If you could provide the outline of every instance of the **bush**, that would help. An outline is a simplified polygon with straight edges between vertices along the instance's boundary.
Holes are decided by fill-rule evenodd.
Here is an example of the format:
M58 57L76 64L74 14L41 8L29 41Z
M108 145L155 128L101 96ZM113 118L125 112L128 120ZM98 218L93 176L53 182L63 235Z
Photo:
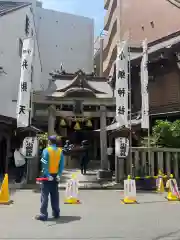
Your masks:
M152 129L152 134L150 137L150 146L154 146L174 148L179 148L180 144L180 120L177 120L173 122L160 120L156 120L155 124ZM148 146L148 137L145 137L142 142L142 143L144 146Z
M42 133L44 134L40 134L38 135L39 143L39 148L42 149L46 148L48 143L48 133ZM57 139L58 141L61 140L61 136L57 136Z

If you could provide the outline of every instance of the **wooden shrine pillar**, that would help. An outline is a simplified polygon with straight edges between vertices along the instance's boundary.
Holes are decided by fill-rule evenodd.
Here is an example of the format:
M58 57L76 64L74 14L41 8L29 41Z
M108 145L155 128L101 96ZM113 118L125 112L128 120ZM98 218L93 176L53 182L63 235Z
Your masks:
M49 106L48 111L48 136L54 135L55 133L55 129L56 113L56 109L54 105L50 105L52 106Z

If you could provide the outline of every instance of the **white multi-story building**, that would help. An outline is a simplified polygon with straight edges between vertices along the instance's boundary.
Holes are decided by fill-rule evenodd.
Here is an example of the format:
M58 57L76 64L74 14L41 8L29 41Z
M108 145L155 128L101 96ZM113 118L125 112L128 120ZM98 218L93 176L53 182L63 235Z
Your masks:
M16 116L16 109L20 76L21 59L23 39L29 37L34 37L35 41L35 51L33 63L33 88L36 89L40 88L41 70L42 68L40 56L40 53L36 36L35 23L32 11L31 4L26 3L4 2L0 2L0 65L1 69L0 76L0 115L15 118Z
M6 172L7 172L7 162L11 147L11 137L14 136L13 131L16 127L16 109L20 79L21 59L23 39L33 36L35 41L35 50L33 62L33 72L32 76L33 84L33 90L37 91L46 89L48 86L49 80L49 73L56 69L60 69L61 64L66 72L73 73L79 69L81 69L86 73L92 73L93 69L93 51L94 31L93 20L87 18L59 12L45 9L42 8L42 4L38 1L34 0L4 0L0 1L0 174Z
M30 36L32 32L36 39L34 67L33 88L35 90L42 90L47 88L49 81L49 73L56 69L60 69L61 64L66 72L70 72L73 73L79 69L81 69L87 73L91 73L93 70L93 52L94 30L94 25L93 20L88 18L60 12L44 9L39 1L33 0L17 0L7 1L0 1L0 65L7 74L1 74L0 79L0 93L2 101L0 103L0 115L16 118L16 102L18 94L18 88L20 76L21 44L23 39L27 37L25 30L26 20L29 19L30 26ZM4 100L8 106L9 107L4 107Z
M93 51L94 33L93 20L88 18L65 13L63 13L51 10L47 10L39 7L36 8L37 20L37 26L38 38L43 68L42 80L42 84L46 87L48 83L49 73L50 72L55 69L60 69L61 62L66 72L73 73L79 69L81 69L87 73L92 73L93 69Z

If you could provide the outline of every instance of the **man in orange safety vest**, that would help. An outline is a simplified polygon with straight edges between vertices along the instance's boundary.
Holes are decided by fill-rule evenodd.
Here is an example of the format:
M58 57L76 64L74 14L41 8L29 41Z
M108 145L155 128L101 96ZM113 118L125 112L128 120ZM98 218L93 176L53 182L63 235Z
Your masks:
M49 139L49 144L47 148L43 150L42 157L41 159L43 176L44 177L48 179L47 181L43 181L41 187L41 203L40 214L36 216L36 220L46 221L48 218L48 210L47 212L48 204L48 199L50 194L52 210L52 214L54 218L59 218L60 216L59 197L58 184L64 168L64 157L62 148L57 147L57 137L55 136L50 136Z

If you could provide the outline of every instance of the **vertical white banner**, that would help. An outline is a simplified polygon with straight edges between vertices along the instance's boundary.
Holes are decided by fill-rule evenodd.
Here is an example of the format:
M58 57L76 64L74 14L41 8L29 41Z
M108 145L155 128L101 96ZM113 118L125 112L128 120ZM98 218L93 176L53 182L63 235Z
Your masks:
M142 112L142 116L141 125L143 129L149 129L149 100L148 83L148 50L147 39L145 39L142 44L143 50L143 54L141 64L141 90L142 102L142 106L141 110Z
M29 125L30 107L31 88L32 83L31 82L32 66L33 56L34 44L34 40L31 38L26 38L28 39L24 39L23 44L22 54L21 67L21 71L19 88L17 106L17 127L26 127Z
M123 41L118 47L117 53L116 66L116 85L115 89L116 105L116 120L120 127L124 125L127 127L128 127L128 69L129 71L128 62L129 58L128 49L128 43L127 41Z

